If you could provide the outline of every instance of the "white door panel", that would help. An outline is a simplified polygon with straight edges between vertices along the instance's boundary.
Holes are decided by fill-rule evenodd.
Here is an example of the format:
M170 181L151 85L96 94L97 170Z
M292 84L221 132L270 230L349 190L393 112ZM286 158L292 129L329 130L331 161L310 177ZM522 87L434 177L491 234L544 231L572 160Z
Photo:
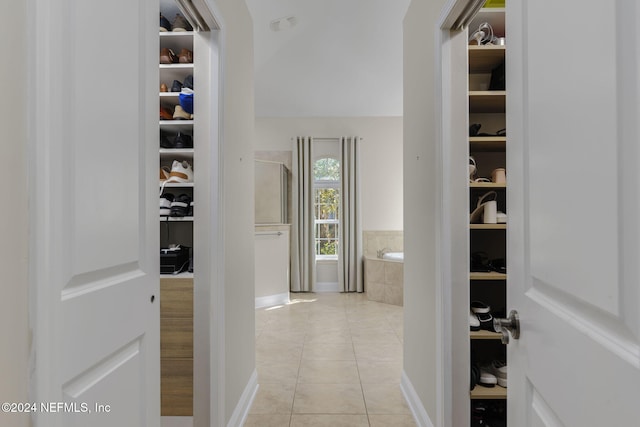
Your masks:
M57 416L41 413L35 414L36 425L75 426L159 426L159 297L157 177L158 112L158 2L149 0L80 1L76 0L53 0L48 2L32 2L33 20L33 106L34 129L31 142L32 177L32 234L35 338L32 398L39 402L76 402L81 411L86 406L90 414L69 412L67 407ZM108 406L108 412L97 414L95 404Z
M640 230L638 155L638 105L640 101L638 67L640 45L636 28L640 9L637 1L591 2L587 6L579 0L551 1L511 0L507 7L507 115L508 147L507 152L509 224L509 307L520 311L521 339L512 341L508 348L509 376L509 425L555 426L636 425L640 415L640 341L639 337L640 277L638 269Z

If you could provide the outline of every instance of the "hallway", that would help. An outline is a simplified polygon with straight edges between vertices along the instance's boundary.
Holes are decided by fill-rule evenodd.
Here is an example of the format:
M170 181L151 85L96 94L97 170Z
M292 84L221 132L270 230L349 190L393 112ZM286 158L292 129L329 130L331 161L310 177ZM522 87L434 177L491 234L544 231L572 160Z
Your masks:
M276 426L332 426L336 427L385 426L416 426L400 390L402 363L403 307L368 301L365 294L320 293L316 294L291 294L291 303L286 306L256 310L256 365L260 387L245 425L265 427Z

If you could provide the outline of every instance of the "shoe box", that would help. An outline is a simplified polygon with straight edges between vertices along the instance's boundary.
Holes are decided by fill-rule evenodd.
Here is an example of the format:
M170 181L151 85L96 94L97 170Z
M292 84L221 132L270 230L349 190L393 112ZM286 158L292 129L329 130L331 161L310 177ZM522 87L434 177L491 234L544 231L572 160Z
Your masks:
M180 246L169 248L160 248L160 274L177 274L187 270L189 266L190 254L190 248L185 246Z

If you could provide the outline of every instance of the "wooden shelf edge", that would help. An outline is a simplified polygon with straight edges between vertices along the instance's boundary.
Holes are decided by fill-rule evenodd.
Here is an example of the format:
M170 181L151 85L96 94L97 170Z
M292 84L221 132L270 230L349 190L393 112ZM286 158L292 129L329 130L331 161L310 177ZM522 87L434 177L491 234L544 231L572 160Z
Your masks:
M505 230L507 229L507 225L503 223L499 223L501 224L470 224L470 229L474 230Z
M502 50L506 50L506 46L504 45L468 45L469 50L476 51L483 51L494 50L498 51Z
M470 399L507 399L507 388L502 387L497 385L493 387L485 387L480 385L476 385L474 389L470 391Z
M487 182L489 183L481 182L477 182L473 183L470 183L469 186L471 188L506 188L506 183L499 183Z
M470 143L475 142L479 143L484 142L506 142L507 138L506 136L471 136L470 135L469 140Z
M478 331L470 331L470 339L481 340L500 340L502 336L500 333L488 331L486 330L480 330Z
M494 272L471 272L469 275L470 280L507 280L507 274L500 273Z
M172 280L181 279L193 279L194 277L194 273L184 272L177 274L160 274L160 279L168 279Z
M506 91L502 90L487 90L485 91L469 91L468 93L470 97L473 96L477 96L477 97L481 96L496 97L505 97L506 95Z

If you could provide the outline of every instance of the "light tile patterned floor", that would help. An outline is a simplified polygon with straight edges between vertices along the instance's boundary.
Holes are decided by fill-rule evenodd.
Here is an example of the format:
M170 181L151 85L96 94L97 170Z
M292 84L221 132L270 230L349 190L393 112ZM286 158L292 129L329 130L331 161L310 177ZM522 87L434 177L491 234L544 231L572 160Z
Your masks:
M256 310L256 363L260 387L246 422L245 427L285 427L320 426L343 427L399 427L416 426L399 388L402 368L403 307L368 301L364 294L319 293L315 294L291 294L291 303L285 306Z

